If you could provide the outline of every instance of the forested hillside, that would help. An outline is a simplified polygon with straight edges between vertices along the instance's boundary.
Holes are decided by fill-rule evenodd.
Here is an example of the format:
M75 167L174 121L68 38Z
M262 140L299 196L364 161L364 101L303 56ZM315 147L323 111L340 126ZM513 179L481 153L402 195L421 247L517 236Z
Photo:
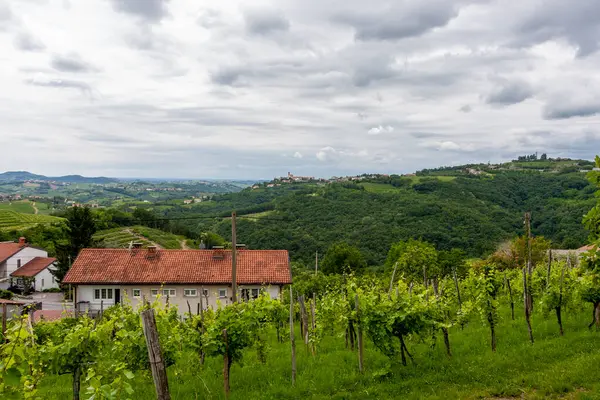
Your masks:
M311 263L317 250L322 254L333 242L344 241L359 247L370 265L380 265L391 243L409 238L421 238L434 244L440 249L462 248L471 256L481 256L492 251L503 241L523 232L523 213L531 210L533 233L551 239L555 248L575 248L585 244L588 234L582 226L582 217L594 204L594 188L588 184L585 174L580 172L552 173L533 171L503 171L492 174L447 176L435 177L420 174L416 177L382 177L355 182L320 185L307 183L283 185L271 188L247 189L241 192L215 197L213 201L189 208L181 207L163 211L166 218L184 218L175 222L180 227L189 230L188 235L195 236L201 232L214 231L226 238L230 237L230 220L221 218L210 219L209 216L225 217L233 208L243 217L238 222L238 240L254 248L282 248L290 250L293 259Z

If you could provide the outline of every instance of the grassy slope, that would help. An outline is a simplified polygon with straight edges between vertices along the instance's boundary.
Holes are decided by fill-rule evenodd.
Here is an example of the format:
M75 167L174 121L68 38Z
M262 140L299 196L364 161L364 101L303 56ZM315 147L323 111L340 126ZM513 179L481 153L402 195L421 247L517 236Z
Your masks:
M27 200L22 201L6 202L0 203L0 210L7 210L14 211L18 213L30 214L34 214L34 210L31 203Z
M61 222L64 219L45 215L22 214L11 210L4 210L0 209L0 229L4 230L15 229L22 229L32 227L39 223Z
M413 339L408 345L415 358L416 366L393 365L389 374L385 374L389 361L366 340L365 375L358 374L356 354L345 349L343 337L326 337L315 359L308 355L297 333L298 374L296 388L290 385L290 351L288 342L280 344L271 339L267 365L259 364L254 350L246 351L243 365L234 364L231 373L232 399L457 399L512 398L542 399L555 398L600 399L600 333L586 329L591 314L586 310L574 316L567 314L565 324L566 336L559 338L555 321L535 316L533 323L536 342L533 346L529 344L524 320L520 315L514 322L505 314L498 330L498 352L493 354L489 348L488 329L478 320L473 321L464 329L452 328L450 336L454 356L449 360L445 355L443 342L440 334L435 348L431 348L429 338L422 342ZM186 358L168 369L170 390L173 399L222 399L222 359L211 357L201 368L195 355L189 354ZM52 376L45 378L39 393L45 399L62 399L71 396L71 376ZM138 372L135 383L136 398L154 398L151 374Z
M97 240L102 240L107 247L122 248L128 247L130 242L141 242L144 248L155 243L166 249L181 249L181 242L187 240L185 237L176 235L156 229L140 226L134 226L132 227L116 228L97 232L93 238ZM188 245L193 246L189 242Z

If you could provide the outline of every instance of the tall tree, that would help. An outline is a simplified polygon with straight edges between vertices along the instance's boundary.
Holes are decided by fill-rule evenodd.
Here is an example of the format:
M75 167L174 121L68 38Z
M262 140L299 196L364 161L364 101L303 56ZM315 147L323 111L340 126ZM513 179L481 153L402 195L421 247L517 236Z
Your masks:
M387 267L392 267L397 263L398 271L404 274L406 278L412 281L417 281L427 279L433 279L439 277L440 271L438 260L438 253L434 246L426 241L410 239L406 242L402 241L395 244L390 249L386 263Z
M366 266L366 262L360 251L355 247L351 246L346 243L338 243L331 246L327 251L320 265L321 271L326 274L339 274L347 272L361 272Z
M73 207L68 210L66 214L67 221L65 229L68 238L66 242L61 242L55 243L57 262L57 268L53 273L57 280L62 281L69 269L72 263L83 248L94 246L93 236L97 229L94 217L89 207Z

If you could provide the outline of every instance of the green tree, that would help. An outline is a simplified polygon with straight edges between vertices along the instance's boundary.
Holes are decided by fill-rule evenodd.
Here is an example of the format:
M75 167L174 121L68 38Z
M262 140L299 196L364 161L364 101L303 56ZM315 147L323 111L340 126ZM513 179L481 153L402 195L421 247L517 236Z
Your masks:
M386 266L393 268L397 267L397 271L401 273L410 281L422 281L426 278L431 280L439 277L441 272L438 261L438 253L433 245L427 242L420 240L409 239L406 243L402 241L393 245L388 253L388 257L386 261Z
M586 214L583 221L585 226L590 234L590 240L592 241L600 239L600 171L590 171L587 177L589 181L599 189L596 193L597 202L595 206ZM595 161L596 167L600 169L600 156L596 156Z
M67 221L65 230L68 240L64 242L55 243L57 263L57 267L53 273L58 281L62 281L69 269L72 263L83 248L93 247L94 241L93 236L97 229L93 214L90 208L86 207L73 207L68 210L66 214Z
M320 265L321 271L326 274L339 274L349 272L359 272L366 268L367 264L363 256L358 248L351 246L346 243L338 243L331 246L327 251Z

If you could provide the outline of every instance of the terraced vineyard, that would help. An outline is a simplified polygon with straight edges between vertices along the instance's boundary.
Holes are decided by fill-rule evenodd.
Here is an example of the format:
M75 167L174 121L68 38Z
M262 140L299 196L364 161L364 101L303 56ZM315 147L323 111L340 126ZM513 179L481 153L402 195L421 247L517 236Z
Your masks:
M134 226L132 227L123 227L100 231L94 235L94 239L101 242L105 246L111 248L127 248L132 242L137 243L141 243L144 248L155 244L161 248L170 249L180 249L188 246L192 247L193 245L189 240L182 236L175 235L167 232L142 226Z
M39 215L19 213L11 210L0 210L0 230L8 230L29 228L41 223L61 223L65 219L56 217L44 215Z

